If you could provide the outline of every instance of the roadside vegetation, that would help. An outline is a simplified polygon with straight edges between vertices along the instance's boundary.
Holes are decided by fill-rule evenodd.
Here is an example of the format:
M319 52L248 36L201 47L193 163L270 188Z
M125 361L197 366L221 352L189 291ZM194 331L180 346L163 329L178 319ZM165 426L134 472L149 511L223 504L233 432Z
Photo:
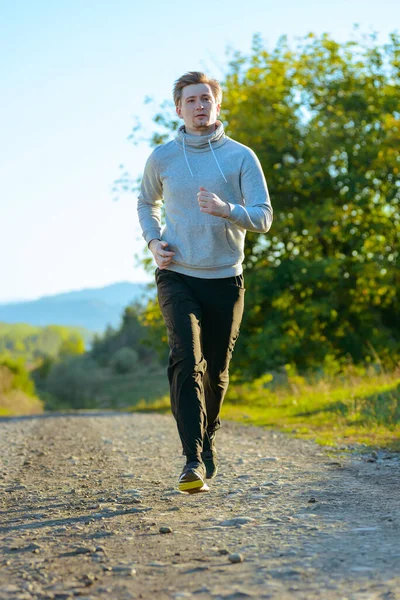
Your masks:
M386 448L400 452L400 370L390 373L380 373L373 369L357 369L351 366L345 371L334 376L320 373L316 375L306 377L297 375L289 367L283 373L267 374L248 383L238 383L233 376L223 407L222 418L279 430L293 436L314 441L322 445L333 447L344 447L364 445L370 448ZM129 409L133 411L156 411L164 413L169 412L169 396L167 395L152 402L140 402Z
M12 359L4 357L0 359L0 416L25 415L41 413L43 410L43 402L36 396L34 384L27 371L23 360L19 359Z
M57 325L41 326L43 327L22 323L8 323L0 322L0 356L5 358L22 359L30 369L40 364L44 358L54 358L62 355L72 353L77 354L85 352L85 346L89 344L93 334L82 328L74 328Z

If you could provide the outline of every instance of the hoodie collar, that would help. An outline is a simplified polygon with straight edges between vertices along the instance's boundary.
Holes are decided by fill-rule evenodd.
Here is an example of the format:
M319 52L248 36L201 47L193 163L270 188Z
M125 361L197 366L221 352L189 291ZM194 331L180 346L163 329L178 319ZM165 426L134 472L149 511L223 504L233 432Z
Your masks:
M217 128L210 134L202 136L193 135L186 133L184 125L179 128L174 142L180 147L185 146L187 151L192 152L205 152L210 151L210 142L214 148L216 148L224 144L228 139L225 134L222 122L216 121Z

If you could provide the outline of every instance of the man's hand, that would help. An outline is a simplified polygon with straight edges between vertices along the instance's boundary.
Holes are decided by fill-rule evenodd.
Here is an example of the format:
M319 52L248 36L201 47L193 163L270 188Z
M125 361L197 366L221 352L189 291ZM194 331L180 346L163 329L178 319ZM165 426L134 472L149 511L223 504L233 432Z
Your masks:
M174 252L166 250L168 246L168 242L155 239L150 242L149 247L154 256L155 261L159 268L163 269L167 268L172 261L173 257L175 254Z
M220 199L216 194L207 191L204 187L200 187L200 190L197 195L200 208L200 211L206 213L216 216L227 218L230 214L230 208L228 204Z

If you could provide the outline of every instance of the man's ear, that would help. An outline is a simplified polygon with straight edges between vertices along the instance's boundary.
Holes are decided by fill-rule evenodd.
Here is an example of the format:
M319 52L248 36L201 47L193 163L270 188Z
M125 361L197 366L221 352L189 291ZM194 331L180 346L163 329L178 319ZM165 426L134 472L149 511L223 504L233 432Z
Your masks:
M221 105L220 103L216 105L216 108L217 116L221 115L220 114Z
M181 119L182 117L181 112L181 108L179 104L177 104L176 107L176 113Z

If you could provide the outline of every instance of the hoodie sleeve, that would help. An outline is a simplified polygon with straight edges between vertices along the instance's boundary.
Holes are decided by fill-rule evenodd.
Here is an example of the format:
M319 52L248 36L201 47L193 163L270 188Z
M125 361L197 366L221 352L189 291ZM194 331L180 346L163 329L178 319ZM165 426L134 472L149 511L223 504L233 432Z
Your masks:
M247 230L260 233L266 233L271 227L273 216L273 211L269 196L268 187L262 169L260 162L254 152L248 149L248 153L243 162L240 177L241 190L245 205L235 204L229 203L231 213L226 219L233 223Z
M161 209L163 202L163 189L161 180L159 174L159 168L156 157L156 148L149 157L146 163L142 179L140 191L138 198L137 211L138 211L139 221L142 231L142 235L148 244L153 239L161 237Z

